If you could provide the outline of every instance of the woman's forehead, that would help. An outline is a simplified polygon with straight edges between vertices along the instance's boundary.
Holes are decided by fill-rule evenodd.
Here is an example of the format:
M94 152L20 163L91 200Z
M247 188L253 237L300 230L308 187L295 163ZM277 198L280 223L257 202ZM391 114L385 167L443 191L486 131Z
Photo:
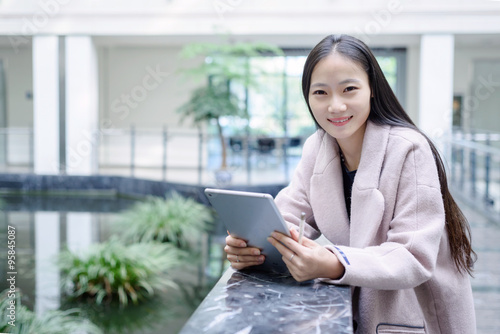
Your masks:
M312 72L312 78L318 77L331 76L339 76L337 77L349 76L341 80L345 81L351 81L363 79L367 79L368 77L366 71L356 62L350 59L343 55L336 53L332 53L320 60L315 66Z

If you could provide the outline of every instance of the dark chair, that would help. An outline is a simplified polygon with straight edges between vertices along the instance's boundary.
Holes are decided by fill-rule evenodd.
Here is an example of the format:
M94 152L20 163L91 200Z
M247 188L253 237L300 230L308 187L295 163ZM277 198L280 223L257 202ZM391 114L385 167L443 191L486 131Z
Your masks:
M301 137L291 137L293 138L289 138L287 147L299 147L301 143Z
M230 137L232 138L229 138L229 143L230 147L233 152L241 152L243 148L243 140L239 138L234 137Z
M274 150L276 146L275 139L271 138L258 138L257 140L257 144L259 153L269 153L273 150Z

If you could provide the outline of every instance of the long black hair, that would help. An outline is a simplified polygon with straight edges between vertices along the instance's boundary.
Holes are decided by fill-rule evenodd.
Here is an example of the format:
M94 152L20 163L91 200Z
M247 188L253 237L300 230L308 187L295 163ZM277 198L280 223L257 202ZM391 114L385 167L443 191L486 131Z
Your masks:
M352 36L344 35L329 35L314 47L309 54L305 63L302 79L302 91L309 110L318 127L320 127L313 115L309 102L309 95L312 73L317 63L328 55L337 53L356 63L364 69L367 74L372 94L370 114L367 119L379 125L399 126L413 129L423 135L428 141L434 157L438 173L445 212L446 228L448 235L451 254L457 268L461 272L472 273L476 255L471 246L471 235L469 223L449 192L444 164L437 149L430 139L418 129L399 102L386 79L375 57L367 45Z

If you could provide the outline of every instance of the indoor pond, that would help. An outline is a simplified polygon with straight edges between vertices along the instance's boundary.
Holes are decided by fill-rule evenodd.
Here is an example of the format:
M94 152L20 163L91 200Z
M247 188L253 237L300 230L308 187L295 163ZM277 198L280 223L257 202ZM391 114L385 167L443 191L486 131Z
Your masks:
M130 211L145 200L105 196L90 197L86 196L12 196L2 195L0 201L0 292L5 292L0 298L7 298L5 293L14 283L17 297L21 296L21 303L39 318L53 310L63 311L77 309L82 318L90 320L104 333L178 333L190 316L213 286L227 266L223 252L224 230L213 223L208 230L191 232L191 244L189 254L182 256L175 266L161 277L172 283L165 289L155 290L154 295L134 303L131 298L124 304L122 299L101 298L100 303L84 294L78 298L69 298L66 292L64 275L59 258L63 252L84 253L94 246L105 244L111 240L120 240L131 228L122 222L130 218ZM135 241L123 241L121 246L124 252L143 248L135 246ZM12 244L15 239L15 248L6 246ZM14 252L16 257L7 257Z

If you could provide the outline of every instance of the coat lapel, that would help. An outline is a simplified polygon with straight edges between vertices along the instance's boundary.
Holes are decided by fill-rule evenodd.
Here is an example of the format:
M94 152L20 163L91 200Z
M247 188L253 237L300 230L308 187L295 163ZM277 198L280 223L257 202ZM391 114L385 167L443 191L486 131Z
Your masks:
M378 229L384 213L384 198L379 189L379 180L383 164L389 136L389 126L380 126L368 121L363 142L361 159L352 188L351 219L350 223L347 215L343 190L343 182L338 144L335 139L323 132L322 138L311 181L311 204L318 227L327 238L335 244L357 247L363 247L371 245Z
M349 245L349 231L350 227L345 204L343 189L343 182L338 145L335 139L323 132L322 142L317 156L313 174L311 181L311 187L310 200L316 223L324 235L332 242L336 244Z
M385 207L383 194L379 191L379 182L389 138L389 126L380 126L368 121L363 142L361 158L354 182L352 191L350 245L354 247L364 247L372 245L372 240L377 237L377 232L383 217Z

